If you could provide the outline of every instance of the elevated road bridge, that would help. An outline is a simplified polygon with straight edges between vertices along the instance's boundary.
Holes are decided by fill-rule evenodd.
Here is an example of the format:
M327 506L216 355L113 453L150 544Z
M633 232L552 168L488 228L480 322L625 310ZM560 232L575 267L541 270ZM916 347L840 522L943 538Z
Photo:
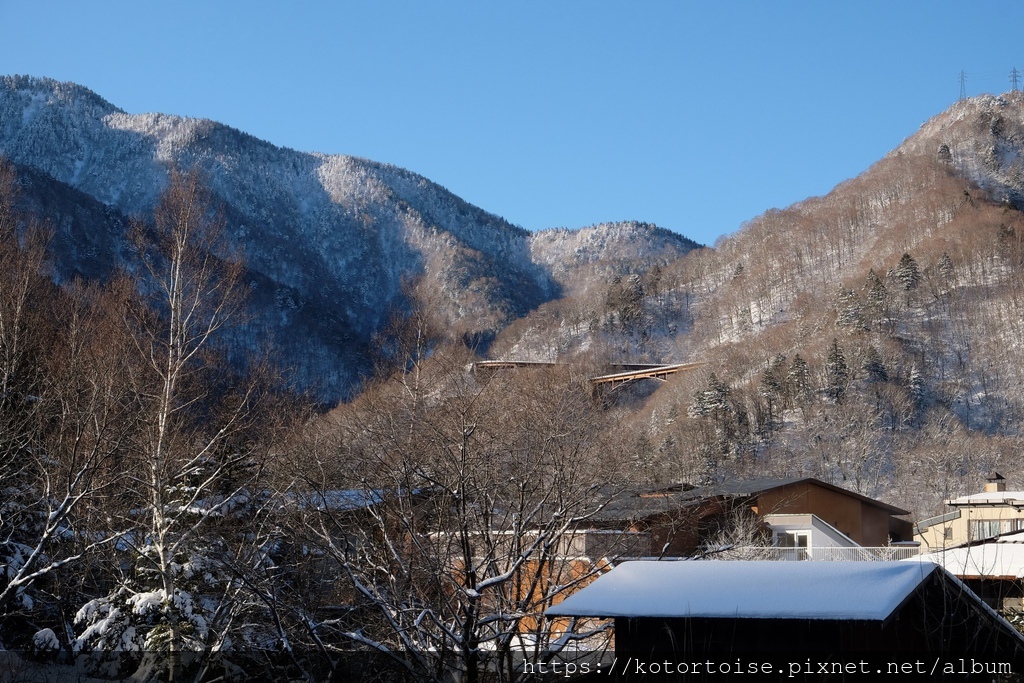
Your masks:
M613 364L609 366L617 371L589 378L594 389L612 389L632 381L644 379L652 379L662 381L667 381L668 377L682 372L686 372L701 367L704 363L647 364L638 363L630 364ZM474 363L473 369L474 373L483 370L495 371L505 369L551 367L562 364L554 362L511 360L505 359L480 361Z
M619 372L589 378L594 387L605 386L613 388L624 383L640 379L654 379L662 381L666 381L669 376L695 369L704 365L703 363L679 363L675 364L643 366Z

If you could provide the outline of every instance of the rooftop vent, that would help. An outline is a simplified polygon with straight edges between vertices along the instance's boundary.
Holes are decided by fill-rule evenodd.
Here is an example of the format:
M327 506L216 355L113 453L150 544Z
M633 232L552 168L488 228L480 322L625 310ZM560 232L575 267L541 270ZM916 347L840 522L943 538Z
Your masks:
M999 473L993 470L986 478L987 482L985 486L985 492L1002 492L1006 490L1005 478Z

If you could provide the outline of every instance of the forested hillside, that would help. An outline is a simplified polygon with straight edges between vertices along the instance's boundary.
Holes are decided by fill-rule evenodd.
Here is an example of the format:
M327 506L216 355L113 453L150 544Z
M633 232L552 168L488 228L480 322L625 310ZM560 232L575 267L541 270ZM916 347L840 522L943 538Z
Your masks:
M869 170L824 195L757 217L710 249L699 250L669 264L643 265L604 280L586 300L559 300L508 329L496 342L495 349L552 348L586 351L601 357L705 362L704 368L666 384L630 418L631 431L644 454L641 471L662 482L714 480L747 475L810 475L889 500L922 514L942 512L945 498L979 489L984 474L995 468L1024 485L1019 426L1024 413L1022 326L1022 152L1024 148L1024 100L1019 93L963 100L932 120Z
M465 201L427 179L401 168L354 157L308 153L280 148L213 121L158 114L129 115L80 85L26 77L1 77L0 82L0 155L15 163L22 177L22 198L56 226L53 248L58 279L107 274L127 265L124 227L131 218L148 216L168 182L169 168L200 171L225 221L226 245L245 253L250 309L262 336L273 336L292 381L327 404L352 394L374 369L374 336L383 330L392 316L410 308L408 283L419 278L449 330L484 350L499 330L544 302L561 296L563 283L572 284L574 260L555 257L575 248L579 263L613 252L681 255L696 245L672 232L604 226L587 230L585 240L571 229L535 235ZM258 347L257 339L238 339L250 352Z

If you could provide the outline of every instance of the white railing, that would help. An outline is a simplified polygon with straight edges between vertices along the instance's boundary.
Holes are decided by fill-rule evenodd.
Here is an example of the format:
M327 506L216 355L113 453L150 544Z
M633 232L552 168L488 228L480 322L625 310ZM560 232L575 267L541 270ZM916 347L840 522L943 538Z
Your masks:
M755 547L737 547L715 554L714 559L749 559L792 561L810 560L815 561L887 561L900 560L916 557L920 551L917 546L850 547L818 547L806 548L784 547Z

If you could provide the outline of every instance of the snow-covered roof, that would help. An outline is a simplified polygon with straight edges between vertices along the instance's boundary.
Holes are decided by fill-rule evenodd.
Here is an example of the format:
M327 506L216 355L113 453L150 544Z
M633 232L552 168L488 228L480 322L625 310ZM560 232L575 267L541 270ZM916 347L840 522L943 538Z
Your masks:
M310 491L297 495L293 493L286 494L286 500L296 504L303 509L329 510L339 512L366 509L383 502L384 498L383 492L379 490L349 489L317 491Z
M932 563L874 562L696 561L634 561L624 562L546 612L547 616L622 617L694 617L772 619L886 620L937 567Z
M933 562L942 566L950 573L962 578L1024 578L1024 546L1018 541L1004 542L1001 538L993 542L960 547L919 555L920 559Z
M959 497L955 499L948 500L947 504L956 506L963 505L999 505L1024 506L1024 491L997 491L995 492L985 492Z

